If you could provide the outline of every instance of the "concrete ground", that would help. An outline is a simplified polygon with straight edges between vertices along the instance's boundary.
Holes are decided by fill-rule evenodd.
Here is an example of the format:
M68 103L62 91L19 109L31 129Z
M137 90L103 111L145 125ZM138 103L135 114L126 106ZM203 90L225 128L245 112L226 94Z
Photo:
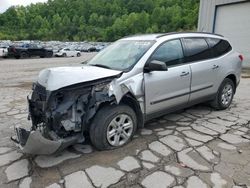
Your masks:
M0 60L0 187L13 188L17 187L24 188L33 187L38 188L42 187L55 188L63 187L68 188L115 187L130 187L134 188L145 187L149 188L178 187L198 188L215 187L250 187L250 79L246 78L242 79L231 107L223 111L215 111L206 105L200 105L153 120L147 123L144 129L138 131L131 143L119 149L110 151L96 151L88 141L83 145L76 145L55 156L31 156L22 154L18 148L10 140L10 136L14 133L13 129L15 125L26 127L30 126L30 122L26 120L27 112L26 96L31 90L31 85L40 70L47 67L70 65L74 66L92 56L92 54L84 54L79 58L61 58L27 59L22 60L8 59Z

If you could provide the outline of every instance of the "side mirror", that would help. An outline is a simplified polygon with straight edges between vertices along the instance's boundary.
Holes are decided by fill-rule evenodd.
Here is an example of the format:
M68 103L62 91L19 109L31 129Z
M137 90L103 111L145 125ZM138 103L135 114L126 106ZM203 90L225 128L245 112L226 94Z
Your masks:
M150 61L150 62L146 64L145 69L144 67L145 72L158 71L167 71L168 69L165 62L154 60Z

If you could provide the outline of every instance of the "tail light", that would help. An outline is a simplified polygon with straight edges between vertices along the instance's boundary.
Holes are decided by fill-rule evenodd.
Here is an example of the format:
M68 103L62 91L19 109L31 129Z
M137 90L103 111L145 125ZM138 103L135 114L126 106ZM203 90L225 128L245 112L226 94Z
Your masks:
M239 55L240 60L243 61L244 57L243 59L243 55Z

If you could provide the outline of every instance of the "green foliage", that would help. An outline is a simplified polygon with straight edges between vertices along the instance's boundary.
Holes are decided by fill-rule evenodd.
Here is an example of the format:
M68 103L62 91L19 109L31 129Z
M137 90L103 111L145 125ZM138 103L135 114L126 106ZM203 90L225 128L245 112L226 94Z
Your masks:
M113 41L127 35L142 33L166 32L188 30L195 30L197 22L199 4L199 0L112 0L48 0L48 3L42 3L32 4L26 7L20 6L14 7L10 7L7 11L0 15L0 39L20 40L23 39L48 40L80 41L84 40L105 41Z

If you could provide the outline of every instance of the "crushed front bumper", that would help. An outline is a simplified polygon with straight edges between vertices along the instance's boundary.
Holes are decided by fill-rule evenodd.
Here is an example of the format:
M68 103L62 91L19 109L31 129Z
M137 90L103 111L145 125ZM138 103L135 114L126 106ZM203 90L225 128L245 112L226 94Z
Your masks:
M43 154L41 155L47 154L51 154L57 152L62 145L62 141L54 141L44 138L39 130L33 131L28 131L22 128L16 128L16 131L17 139L15 140L12 138L15 142L19 144L20 149L25 153L32 154Z
M78 142L80 137L78 136L79 137L76 136L58 140L56 141L45 138L39 130L32 131L28 131L22 128L16 128L16 131L17 139L12 138L12 140L18 144L21 150L25 153L29 154L48 155L56 153L61 151L69 146L74 144Z

